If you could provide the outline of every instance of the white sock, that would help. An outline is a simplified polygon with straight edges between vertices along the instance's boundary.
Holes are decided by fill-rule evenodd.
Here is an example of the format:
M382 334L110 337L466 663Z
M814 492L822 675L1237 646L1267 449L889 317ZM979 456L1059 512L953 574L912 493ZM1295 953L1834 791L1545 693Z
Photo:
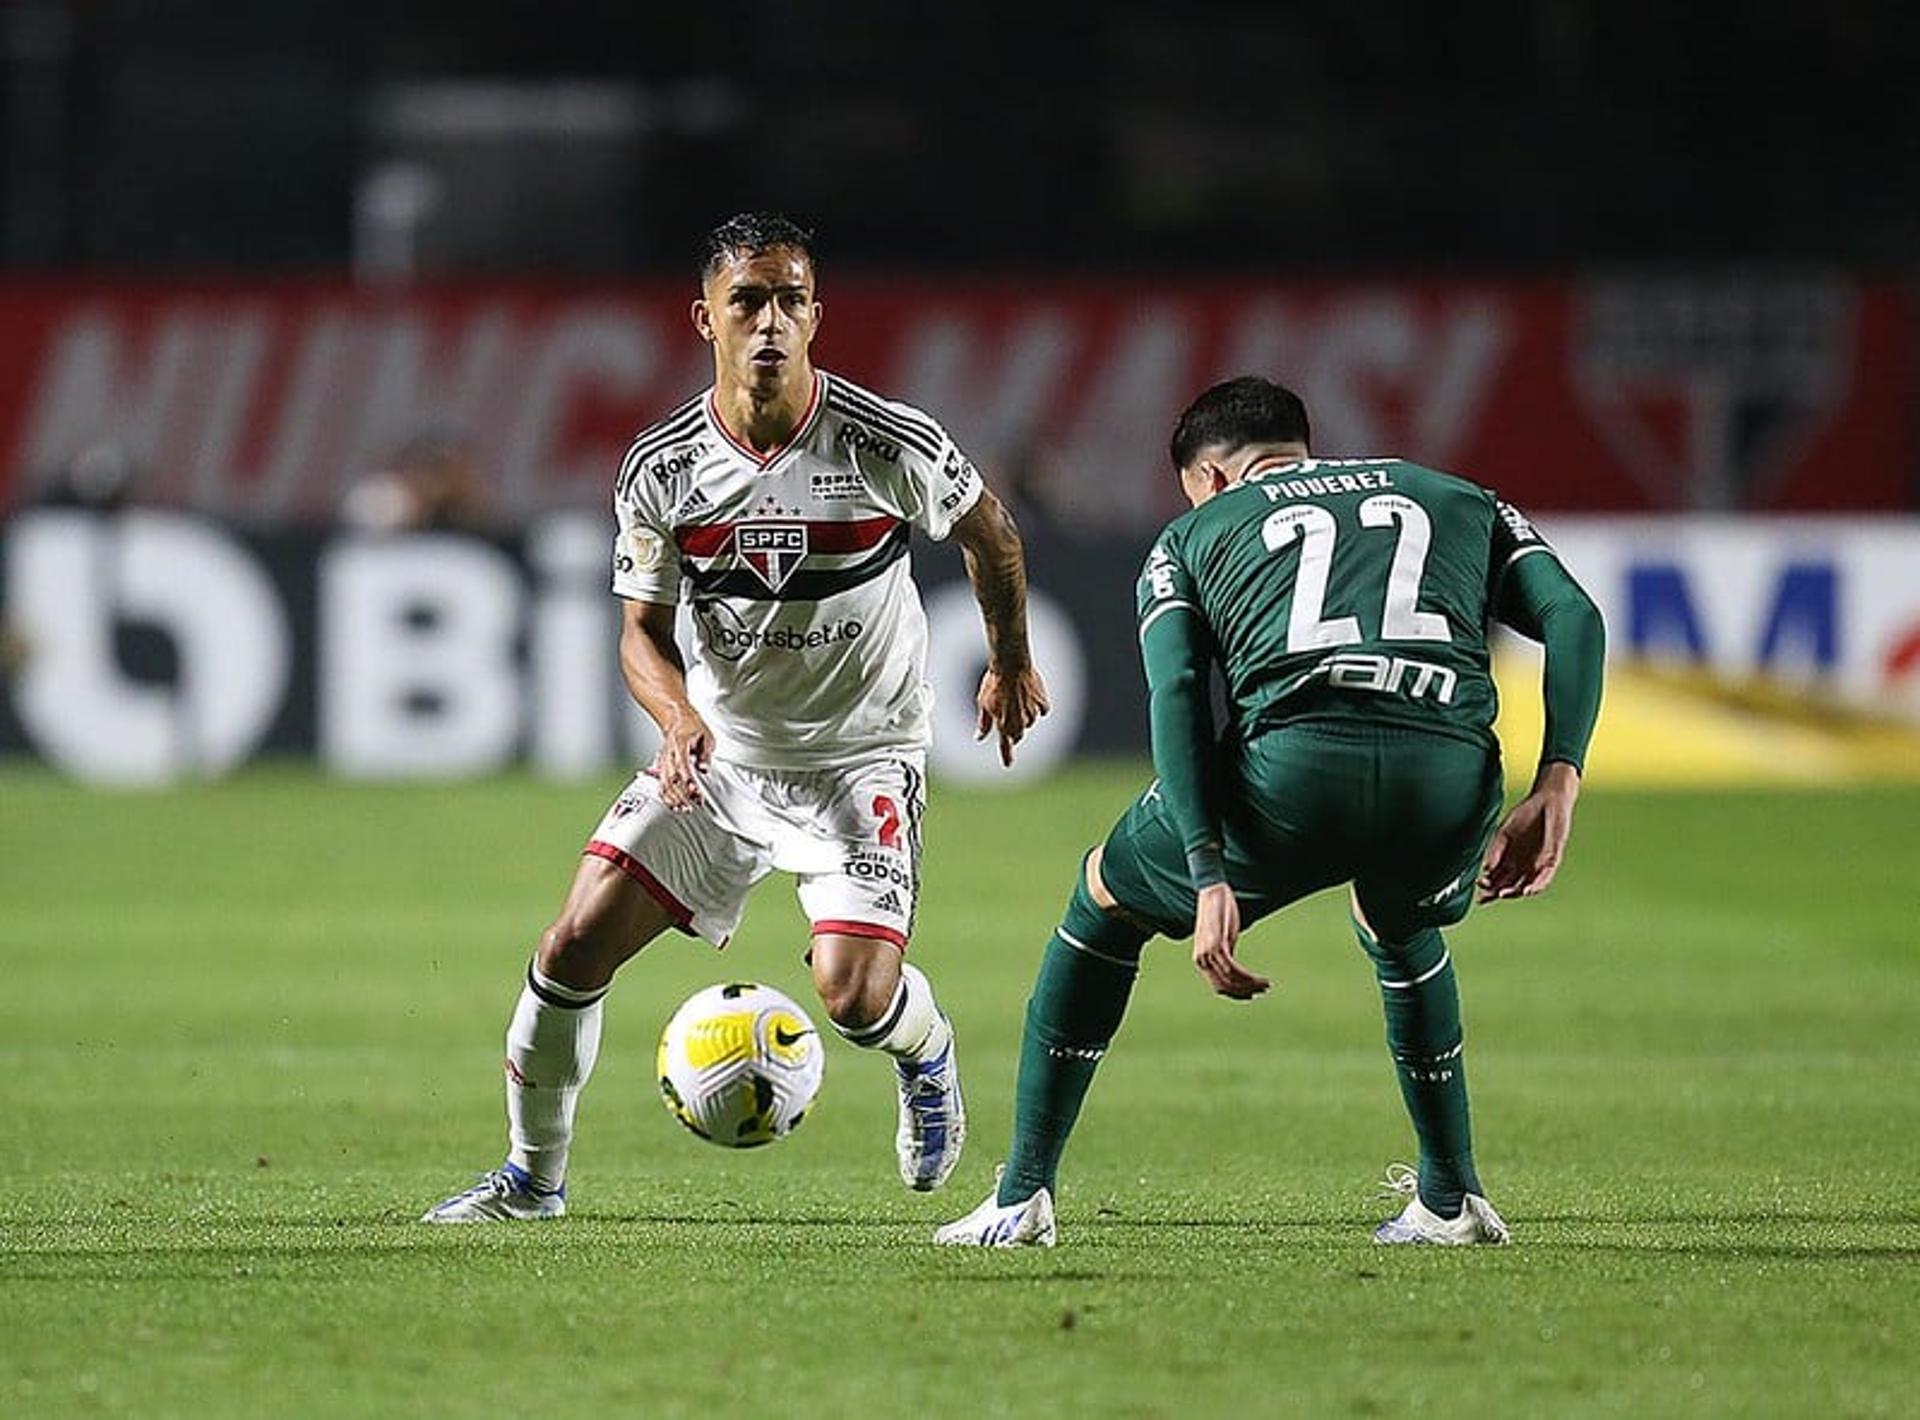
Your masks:
M952 1040L952 1030L938 1007L930 982L917 967L903 962L899 984L886 1010L877 1021L863 1028L835 1028L853 1044L882 1051L904 1061L920 1063L937 1057Z
M564 1183L578 1094L593 1072L600 1046L605 990L580 991L555 982L530 965L527 981L518 1001L506 1037L505 1074L510 1143L508 1160L528 1173L541 1190L558 1190Z

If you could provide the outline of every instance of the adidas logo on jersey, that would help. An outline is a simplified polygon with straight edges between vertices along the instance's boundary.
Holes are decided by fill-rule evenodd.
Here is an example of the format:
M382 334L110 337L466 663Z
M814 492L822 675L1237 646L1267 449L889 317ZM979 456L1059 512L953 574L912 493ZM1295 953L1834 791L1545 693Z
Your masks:
M670 517L675 522L685 521L694 515L703 512L711 511L713 507L712 501L702 489L696 487L680 503L673 511Z
M904 912L904 905L897 892L890 890L873 903L875 911L898 915Z

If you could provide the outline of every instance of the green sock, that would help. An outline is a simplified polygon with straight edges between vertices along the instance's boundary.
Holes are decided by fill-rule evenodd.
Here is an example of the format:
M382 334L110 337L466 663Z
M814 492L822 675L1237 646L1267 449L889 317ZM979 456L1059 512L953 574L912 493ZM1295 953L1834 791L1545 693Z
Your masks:
M1374 938L1356 923L1356 934L1375 966L1385 1011L1387 1038L1403 1098L1419 1143L1419 1197L1431 1210L1447 1218L1459 1214L1465 1192L1482 1193L1473 1158L1458 990L1454 972L1441 932L1430 928L1404 943L1385 943Z
M1104 913L1092 902L1083 884L1077 887L1061 926L1048 943L1028 1005L1017 1084L1013 1140L998 1187L998 1202L1006 1204L1024 1200L1041 1188L1054 1189L1060 1159L1100 1059L1122 1019L1137 972L1138 955L1148 935Z

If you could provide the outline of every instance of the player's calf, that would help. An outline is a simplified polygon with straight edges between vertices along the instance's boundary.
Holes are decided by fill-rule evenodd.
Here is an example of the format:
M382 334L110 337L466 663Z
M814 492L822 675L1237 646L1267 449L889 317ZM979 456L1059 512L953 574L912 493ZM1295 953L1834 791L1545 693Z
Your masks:
M889 943L849 943L845 938L817 938L812 958L815 978L834 1028L852 1044L893 1056L899 1100L896 1152L902 1182L916 1191L931 1191L944 1183L959 1161L966 1137L966 1116L951 1022L940 1010L927 977L915 967L902 961L884 1003L875 1009L878 993L872 985L887 978L872 968L875 951L896 952Z

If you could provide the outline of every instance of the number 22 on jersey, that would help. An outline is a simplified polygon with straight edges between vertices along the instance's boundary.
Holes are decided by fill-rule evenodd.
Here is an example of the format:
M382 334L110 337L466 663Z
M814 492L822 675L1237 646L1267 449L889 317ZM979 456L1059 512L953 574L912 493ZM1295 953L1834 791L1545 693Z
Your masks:
M1297 504L1275 510L1262 522L1262 541L1268 551L1276 553L1299 541L1301 545L1288 625L1287 650L1289 654L1358 643L1364 639L1357 616L1322 617L1340 526L1333 513L1319 505ZM1397 539L1385 585L1379 640L1448 642L1452 639L1444 615L1418 610L1417 603L1431 538L1431 522L1423 507L1398 493L1369 496L1358 507L1359 522L1365 530L1397 530Z

